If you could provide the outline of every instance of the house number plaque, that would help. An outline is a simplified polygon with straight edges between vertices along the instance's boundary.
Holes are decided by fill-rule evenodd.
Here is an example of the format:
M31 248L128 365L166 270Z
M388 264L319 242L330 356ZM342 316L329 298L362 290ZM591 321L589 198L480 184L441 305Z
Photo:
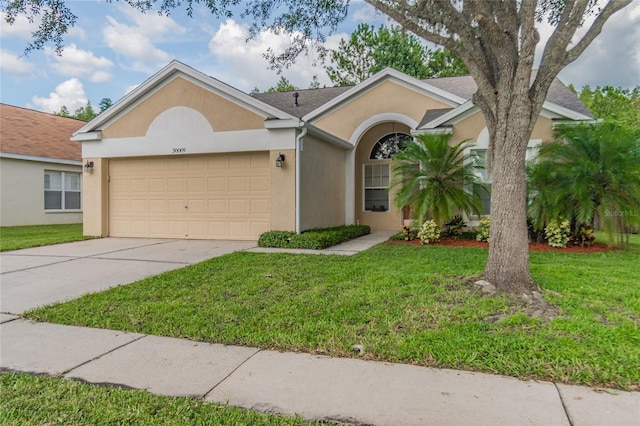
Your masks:
M186 153L186 148L182 147L184 148L172 148L172 153L177 154L182 153Z

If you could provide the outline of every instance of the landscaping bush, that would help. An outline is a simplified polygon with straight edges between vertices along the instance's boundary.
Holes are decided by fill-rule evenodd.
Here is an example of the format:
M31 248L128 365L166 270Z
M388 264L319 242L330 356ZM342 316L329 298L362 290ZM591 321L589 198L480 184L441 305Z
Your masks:
M570 226L569 220L563 219L555 220L551 220L545 229L545 235L548 240L549 246L557 248L564 248L569 240Z
M462 235L463 231L467 224L463 219L461 215L455 215L452 219L444 224L442 232L442 236L447 237L451 237L457 240Z
M491 221L489 217L484 217L486 218L481 219L479 223L479 227L476 239L478 241L488 242L489 240L490 226Z
M288 248L303 249L314 249L319 250L339 244L345 241L359 237L370 233L370 227L365 225L352 225L350 226L342 226L330 228L316 229L309 230L299 234L292 231L269 231L262 234L258 241L258 247Z
M437 224L432 220L427 220L422 226L418 233L418 237L422 244L426 244L437 241L440 237L440 230Z

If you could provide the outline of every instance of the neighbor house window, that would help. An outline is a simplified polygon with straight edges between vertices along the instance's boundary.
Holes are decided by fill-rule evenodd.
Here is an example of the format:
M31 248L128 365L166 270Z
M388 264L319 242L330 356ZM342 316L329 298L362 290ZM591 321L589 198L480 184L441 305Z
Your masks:
M72 172L45 171L44 180L44 202L45 210L81 210L81 174Z
M478 164L483 166L485 168L477 169L476 172L479 176L485 185L488 191L479 190L482 206L481 215L490 215L490 203L491 181L491 176L487 167L487 163L486 159L487 151L486 149L472 149L471 151L472 155L475 155L478 159Z
M364 199L365 201L364 210L377 212L389 210L389 164L368 164L364 166Z

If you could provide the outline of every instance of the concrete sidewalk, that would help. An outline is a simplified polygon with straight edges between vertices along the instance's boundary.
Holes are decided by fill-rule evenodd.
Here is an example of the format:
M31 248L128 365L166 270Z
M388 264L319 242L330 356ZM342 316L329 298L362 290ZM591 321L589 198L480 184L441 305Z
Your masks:
M397 233L392 231L375 231L369 234L322 250L302 249L271 248L257 247L247 249L246 251L266 253L284 253L307 254L324 254L345 255L350 256L370 248L386 241L393 235Z
M294 353L283 353L253 348L201 343L178 339L107 330L28 322L11 315L3 315L0 327L0 365L2 369L60 376L97 384L111 384L143 389L156 394L194 397L256 410L290 415L299 414L305 418L371 425L547 425L588 426L592 425L625 426L640 425L640 393L609 390L598 392L586 387L561 385L548 382L522 381L513 378L487 374Z

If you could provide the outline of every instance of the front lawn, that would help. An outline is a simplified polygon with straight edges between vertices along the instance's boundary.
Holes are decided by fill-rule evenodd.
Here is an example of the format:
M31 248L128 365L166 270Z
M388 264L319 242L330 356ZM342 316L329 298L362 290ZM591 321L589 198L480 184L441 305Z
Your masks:
M205 402L201 400L186 397L176 398L154 395L144 391L95 386L69 380L40 376L31 376L20 373L0 373L0 384L2 391L0 402L0 424L5 425L127 425L131 424L152 425L319 425L323 423L308 422L301 419L258 413L249 410Z
M83 224L65 224L63 225L46 225L28 226L0 227L0 251L6 251L48 245L84 240L92 238L92 237L83 236Z
M519 300L503 296L485 296L460 281L459 277L480 274L488 255L486 249L431 246L380 245L352 257L237 252L66 303L29 311L25 316L42 321L114 329L222 343L354 357L352 346L363 345L365 359L472 370L569 383L637 390L640 379L640 237L633 236L634 250L583 254L531 252L531 268L534 279L542 286L546 299L558 307L560 315L551 322L526 316Z

